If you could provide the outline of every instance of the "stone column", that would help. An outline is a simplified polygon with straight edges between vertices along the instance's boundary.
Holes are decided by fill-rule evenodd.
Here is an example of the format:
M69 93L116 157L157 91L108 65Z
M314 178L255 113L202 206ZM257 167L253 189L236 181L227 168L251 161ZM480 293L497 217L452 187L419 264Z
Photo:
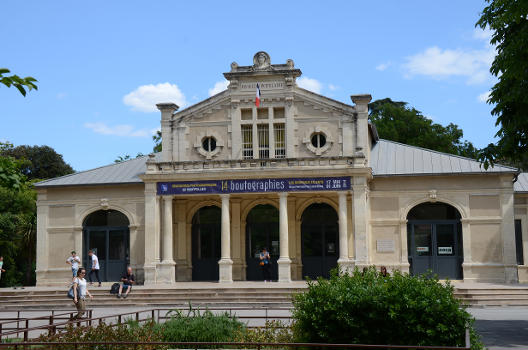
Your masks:
M407 240L408 242L407 222L409 222L405 219L400 221L400 242L401 254L400 269L402 272L406 272L409 273L410 263L409 265L408 254L409 254L408 249Z
M353 210L354 218L355 250L356 266L360 269L369 265L369 249L367 233L367 228L368 222L367 217L368 213L367 206L367 187L365 178L354 177L353 194Z
M339 222L339 257L338 262L340 271L344 273L345 272L349 272L352 266L351 265L348 252L348 232L347 209L347 192L342 191L338 192L339 206L338 218Z
M158 282L167 283L175 283L175 263L173 259L173 196L163 196L163 233L162 256L162 261L159 266L160 270L158 274Z
M229 199L229 193L220 195L222 203L221 212L221 260L217 263L219 263L219 282L233 282L232 273L232 268L233 262L231 258L230 220Z
M509 187L507 191L506 189L501 196L502 218L501 230L503 246L503 256L505 279L504 283L518 283L518 274L516 256L515 229L514 224L514 200L513 187L511 184L511 179L506 179L505 183Z
M156 104L157 108L161 111L161 123L162 145L162 150L161 155L162 161L167 162L172 161L173 151L172 128L172 114L180 108L176 104L172 103L160 103Z
M291 261L289 257L289 246L288 242L289 238L288 233L288 219L287 192L279 193L279 229L280 239L279 243L280 247L280 254L278 262L278 282L291 282Z
M145 257L143 269L144 269L144 284L152 284L157 282L157 276L156 247L160 247L156 243L157 232L159 227L158 222L160 217L155 215L158 213L158 201L156 191L156 182L147 182L145 185L145 224L144 241Z
M37 280L36 282L37 286L46 284L45 278L48 271L48 224L49 208L48 204L42 203L43 201L47 201L47 190L37 189L38 196L37 197L37 230L36 234L37 238L36 257L36 276Z

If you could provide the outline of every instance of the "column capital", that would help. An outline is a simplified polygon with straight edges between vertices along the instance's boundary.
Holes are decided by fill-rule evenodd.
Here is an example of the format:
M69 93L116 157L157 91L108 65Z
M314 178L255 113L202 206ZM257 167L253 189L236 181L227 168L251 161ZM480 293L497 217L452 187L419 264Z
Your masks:
M174 197L173 195L164 195L160 197L165 201L170 201L168 200L172 201Z
M220 194L219 197L220 195L221 199L228 199L230 198L230 194Z
M279 198L287 198L288 194L288 192L279 192Z

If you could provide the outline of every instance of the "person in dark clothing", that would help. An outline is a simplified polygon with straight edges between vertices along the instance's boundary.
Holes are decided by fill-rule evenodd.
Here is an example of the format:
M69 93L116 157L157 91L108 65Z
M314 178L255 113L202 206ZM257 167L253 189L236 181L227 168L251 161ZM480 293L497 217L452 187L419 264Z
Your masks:
M122 282L119 288L117 298L126 298L131 290L132 289L132 285L135 284L135 277L132 271L132 267L131 269L130 265L127 269L126 273L122 276L121 281ZM125 294L123 296L122 293L124 290Z
M264 282L271 282L271 262L270 255L266 248L264 247L259 255L260 261L259 266L260 264L263 274Z

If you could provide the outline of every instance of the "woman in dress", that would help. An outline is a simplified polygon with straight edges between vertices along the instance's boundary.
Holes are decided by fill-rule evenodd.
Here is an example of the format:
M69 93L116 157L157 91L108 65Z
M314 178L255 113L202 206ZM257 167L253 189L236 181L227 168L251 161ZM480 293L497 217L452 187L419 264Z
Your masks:
M85 279L86 272L85 268L80 268L77 272L77 276L73 282L73 289L74 297L73 301L75 305L78 313L73 319L80 319L85 312L86 308L85 300L87 294L92 300L93 296L89 292L87 288L87 283Z

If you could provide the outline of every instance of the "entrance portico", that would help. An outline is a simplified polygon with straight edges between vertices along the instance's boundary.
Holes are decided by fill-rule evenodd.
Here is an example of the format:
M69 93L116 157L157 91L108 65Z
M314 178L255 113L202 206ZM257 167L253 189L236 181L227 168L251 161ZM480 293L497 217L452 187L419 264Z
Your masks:
M272 254L278 253L277 265L277 281L284 282L303 279L303 253L301 233L296 224L296 212L301 208L307 208L310 203L325 203L339 218L335 237L338 242L330 241L321 248L332 254L340 254L335 259L343 269L354 267L354 258L349 255L350 239L353 235L348 224L353 221L348 208L353 206L351 191L351 177L343 176L330 177L290 178L223 179L196 181L161 181L156 183L156 200L146 201L146 210L152 210L154 217L156 212L161 214L152 227L160 227L160 232L151 231L145 240L150 244L145 246L145 257L156 246L161 247L161 260L157 263L154 258L149 265L157 266L151 279L145 279L145 283L172 283L176 281L193 281L194 268L216 268L208 265L199 265L188 247L179 247L178 244L208 246L203 237L199 244L194 237L197 223L193 218L196 214L191 212L212 203L221 210L220 222L216 223L221 227L220 241L221 253L217 263L219 282L228 283L238 280L246 280L248 265L266 243L252 244L246 249L246 239L251 239L244 230L247 226L247 216L255 207L255 203L273 203L270 207L278 209L278 241L271 238L267 241ZM312 227L316 230L311 233L316 240L325 233L318 227ZM164 207L160 210L155 207L161 203ZM156 243L156 237L160 237L162 242ZM329 274L329 266L324 275ZM178 206L172 205L177 200ZM203 270L200 275L207 275Z

